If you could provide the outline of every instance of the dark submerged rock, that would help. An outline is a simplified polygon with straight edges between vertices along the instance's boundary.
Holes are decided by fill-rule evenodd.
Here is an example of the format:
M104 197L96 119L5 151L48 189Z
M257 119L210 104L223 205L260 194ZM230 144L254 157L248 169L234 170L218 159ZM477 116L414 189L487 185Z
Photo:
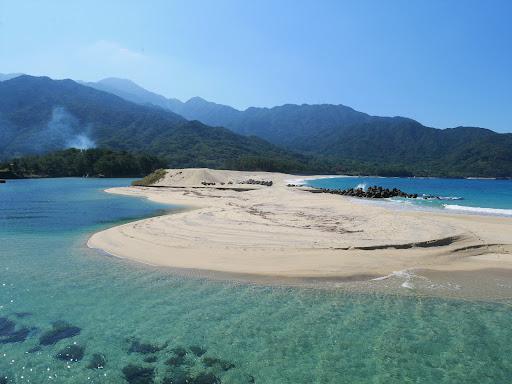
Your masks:
M81 346L74 344L67 346L61 350L59 351L55 357L60 360L77 362L78 361L82 360L82 359L84 355L85 348Z
M35 353L41 351L42 349L40 345L39 345L37 346L36 346L32 348L27 351L29 353Z
M221 384L221 380L218 377L211 373L206 372L202 372L195 376L191 376L190 374L185 375L183 371L163 379L162 384Z
M151 363L155 363L158 359L156 355L148 355L150 356L146 356L143 360L144 362Z
M13 314L18 318L25 318L30 316L33 314L30 312L17 312Z
M52 345L63 339L73 337L80 334L81 330L79 327L73 326L68 323L63 321L59 321L54 323L52 329L44 333L40 337L40 345Z
M231 362L220 359L219 358L206 356L202 360L204 365L208 367L217 367L223 370L223 371L227 371L233 368L235 368L235 365Z
M190 383L190 379L184 372L178 371L180 372L175 372L170 376L166 377L162 380L162 384L188 384Z
M0 317L0 344L4 344L22 342L26 340L32 330L31 328L24 327L20 329L16 330L16 323L6 317Z
M192 384L219 384L222 382L221 381L218 377L211 373L205 372L203 372L198 375L194 377L189 377L186 382Z
M190 346L189 348L192 353L197 356L200 357L206 353L207 351L207 350L200 346L197 346L193 345L195 346Z
M184 347L180 346L179 346L172 349L173 356L166 360L165 364L169 365L170 366L177 367L183 365L185 362L185 356L187 355L187 351Z
M11 334L15 329L15 323L11 320L5 317L0 317L0 337L7 336Z
M179 346L177 347L176 347L171 350L174 354L178 356L183 357L187 354L187 350L183 347Z
M164 347L148 343L142 343L137 340L133 340L128 350L129 353L151 354L162 350Z
M170 366L177 367L183 365L185 361L185 357L183 356L178 355L174 355L165 361L165 364Z
M105 355L98 353L94 353L91 358L87 366L87 368L92 369L102 369L105 367L106 363L106 359Z
M0 338L0 343L2 344L13 343L22 342L26 340L26 339L29 335L32 329L28 328L23 328L16 331L14 331L9 334L5 337L1 339Z
M154 368L148 367L138 366L133 364L129 364L122 369L122 372L126 380L130 384L149 384L154 382Z

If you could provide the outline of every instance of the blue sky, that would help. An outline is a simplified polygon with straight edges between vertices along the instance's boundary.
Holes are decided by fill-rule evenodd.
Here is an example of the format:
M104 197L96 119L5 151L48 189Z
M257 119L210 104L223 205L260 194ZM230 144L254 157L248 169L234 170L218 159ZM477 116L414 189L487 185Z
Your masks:
M461 125L481 126L500 131L512 131L512 1L431 0L327 1L278 0L98 1L40 1L0 0L0 73L16 72L93 81L112 76L128 78L151 90L184 100L197 95L209 100L242 108L250 106L272 106L287 103L325 103L344 104L371 114L412 117L427 125L444 128Z

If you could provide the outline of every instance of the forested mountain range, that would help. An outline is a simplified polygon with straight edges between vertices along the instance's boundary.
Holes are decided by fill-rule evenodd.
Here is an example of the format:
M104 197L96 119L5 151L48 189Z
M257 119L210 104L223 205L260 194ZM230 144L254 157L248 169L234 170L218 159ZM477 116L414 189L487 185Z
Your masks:
M427 127L414 120L402 117L382 117L372 116L342 105L297 105L291 104L270 108L249 108L243 111L195 97L185 102L165 97L149 91L128 80L109 78L96 83L78 83L71 80L56 80L26 76L20 76L0 82L0 157L4 158L71 147L85 148L95 146L121 150L147 152L164 158L172 166L201 166L330 173L375 174L390 175L512 177L512 134L500 134L487 129L468 127L441 129Z
M81 148L99 147L136 152L143 152L164 158L170 166L236 167L239 162L247 165L247 161L261 158L268 162L275 161L295 161L295 156L259 138L242 136L224 128L207 126L199 121L190 121L170 111L160 108L133 103L115 95L88 87L71 80L53 80L49 78L23 75L0 83L0 159L31 154L37 154L70 147Z
M476 127L461 127L442 129L427 127L412 119L401 117L381 117L368 115L343 105L322 104L318 105L300 105L290 104L269 108L251 107L243 111L195 97L185 102L164 97L150 92L135 84L121 79L109 80L106 90L122 96L120 90L130 85L130 99L143 103L151 103L170 110L188 119L198 120L209 125L226 127L239 134L257 136L277 145L306 154L330 160L331 164L348 164L355 162L366 165L368 172L384 169L394 169L399 173L408 173L425 176L437 175L446 176L512 176L512 134L500 134L490 130Z

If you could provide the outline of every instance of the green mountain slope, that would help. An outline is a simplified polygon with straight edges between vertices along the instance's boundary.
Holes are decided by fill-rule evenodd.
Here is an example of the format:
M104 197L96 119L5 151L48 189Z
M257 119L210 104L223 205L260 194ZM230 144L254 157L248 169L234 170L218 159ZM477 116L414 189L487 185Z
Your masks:
M0 157L5 159L9 157L41 153L70 147L87 148L95 146L119 150L144 152L163 157L170 166L199 166L222 167L229 165L234 166L245 157L250 157L296 161L295 156L270 144L262 139L238 135L224 128L213 128L196 121L188 121L182 117L164 109L132 103L114 95L79 84L71 80L62 80L58 81L43 77L20 76L0 83Z
M214 126L224 126L239 134L257 136L283 147L321 158L316 167L322 162L329 165L326 170L373 172L396 169L399 174L458 176L512 177L512 134L501 134L485 129L473 127L461 127L446 129L438 129L427 127L414 120L401 117L383 117L371 116L342 105L295 105L291 104L270 108L249 108L243 111L195 97L184 103L172 98L172 103L161 105L189 119L195 119ZM110 91L119 94L120 90L113 86ZM117 85L123 84L124 80L118 79Z

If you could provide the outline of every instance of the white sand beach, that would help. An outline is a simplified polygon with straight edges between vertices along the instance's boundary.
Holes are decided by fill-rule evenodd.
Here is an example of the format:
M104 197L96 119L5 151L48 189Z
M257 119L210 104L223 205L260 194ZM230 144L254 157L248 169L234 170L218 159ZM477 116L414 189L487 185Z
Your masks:
M186 206L190 208L181 212L137 221L111 228L95 234L88 241L88 247L100 249L115 256L158 266L251 275L283 277L329 277L348 278L385 276L395 271L407 269L427 269L441 271L468 271L488 269L512 269L512 218L395 209L363 200L336 195L309 192L307 187L287 187L289 181L303 177L277 173L226 171L203 169L176 169L167 171L167 176L153 187L110 188L107 192L148 198L159 202ZM244 183L251 179L274 182L272 186ZM216 184L205 186L203 182Z

